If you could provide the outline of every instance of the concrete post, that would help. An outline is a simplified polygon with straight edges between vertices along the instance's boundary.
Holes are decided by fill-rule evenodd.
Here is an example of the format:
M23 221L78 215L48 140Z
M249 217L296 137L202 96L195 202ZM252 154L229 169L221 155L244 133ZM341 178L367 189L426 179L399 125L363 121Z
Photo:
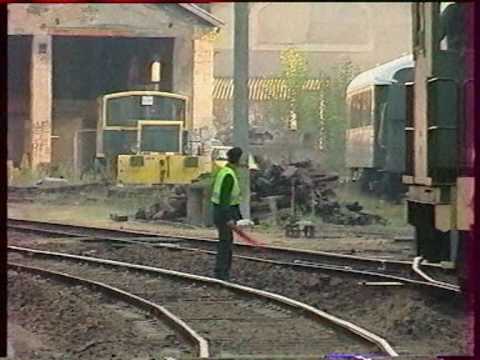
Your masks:
M193 63L192 59L193 45L192 41L183 37L179 37L174 40L173 61L174 65L173 68L173 92L187 96L188 98L186 113L186 124L187 129L193 128L192 111L192 103L193 95L192 91L193 85Z
M32 168L36 168L41 164L50 164L52 155L51 150L52 118L52 38L48 35L34 35L32 43L32 60L31 64L32 68L31 75L31 141L31 162Z
M244 152L244 156L242 156L243 166L240 170L239 178L244 200L241 205L241 211L244 218L250 219L250 177L248 167L249 141L248 133L249 128L248 117L248 88L249 66L249 3L238 2L234 4L234 97L234 120L233 137L234 145L242 148Z
M193 121L193 128L198 129L213 129L213 99L212 95L213 91L213 46L212 41L207 38L202 38L200 39L193 40L193 95L192 99Z

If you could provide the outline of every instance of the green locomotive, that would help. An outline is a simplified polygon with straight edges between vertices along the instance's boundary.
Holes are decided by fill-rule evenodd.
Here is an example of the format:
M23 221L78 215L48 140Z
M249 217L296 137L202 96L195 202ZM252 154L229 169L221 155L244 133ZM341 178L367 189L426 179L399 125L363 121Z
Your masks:
M474 189L473 166L474 151L472 110L473 104L473 50L471 40L467 35L471 25L467 20L469 3L423 3L412 4L415 69L413 95L413 116L408 118L406 130L407 160L403 182L409 187L407 199L408 222L415 227L417 250L418 255L431 262L448 262L461 270L467 241L470 235L473 222L473 193Z

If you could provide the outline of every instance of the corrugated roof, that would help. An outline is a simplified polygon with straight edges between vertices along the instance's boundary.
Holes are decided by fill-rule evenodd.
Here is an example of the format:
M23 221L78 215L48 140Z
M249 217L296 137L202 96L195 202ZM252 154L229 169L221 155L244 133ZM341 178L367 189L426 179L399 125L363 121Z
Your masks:
M284 79L278 78L250 78L248 82L249 92L249 101L286 100L288 97L288 90ZM233 91L234 87L232 78L216 78L214 81L213 98L216 100L229 100L233 99ZM305 82L303 89L307 91L320 91L322 88L323 80L319 79L310 79Z
M414 62L413 55L407 55L394 60L378 66L374 68L361 73L351 81L347 88L347 93L362 89L371 85L385 85L392 84L395 74L400 70L414 67Z

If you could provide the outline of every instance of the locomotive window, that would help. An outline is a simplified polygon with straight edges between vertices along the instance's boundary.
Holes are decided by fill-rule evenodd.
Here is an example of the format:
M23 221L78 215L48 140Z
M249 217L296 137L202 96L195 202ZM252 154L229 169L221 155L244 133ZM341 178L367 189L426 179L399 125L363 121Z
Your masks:
M147 99L150 101L145 101L145 96L134 95L115 98L107 100L106 115L106 126L136 127L139 120L162 120L185 121L185 100L159 96L152 96Z
M385 102L381 104L380 109L380 118L377 141L378 145L383 148L386 148L386 144L388 135L388 127L386 123L387 119L388 103Z
M465 25L463 13L463 5L458 3L450 2L441 2L439 8L440 14L439 39L440 43L439 46L440 50L443 50L459 52L464 48L464 41Z
M142 125L141 142L140 146L142 151L163 152L180 152L180 127L177 125L160 125L162 126L154 125Z

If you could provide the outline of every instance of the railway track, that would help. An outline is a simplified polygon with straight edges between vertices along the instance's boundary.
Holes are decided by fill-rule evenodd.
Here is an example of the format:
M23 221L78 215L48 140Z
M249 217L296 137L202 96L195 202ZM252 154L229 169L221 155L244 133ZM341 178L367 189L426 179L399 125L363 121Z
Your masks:
M18 270L31 271L44 275L59 277L63 280L83 283L120 296L167 318L196 348L200 357L216 356L281 355L299 356L325 354L341 351L345 352L397 356L395 351L386 340L366 330L298 301L269 292L201 276L158 268L129 263L62 253L9 246L10 266Z
M82 277L31 265L9 262L7 267L13 272L39 276L46 280L51 279L55 282L38 281L38 277L31 278L29 282L36 283L37 289L33 288L35 294L31 294L32 285L28 286L26 290L17 288L25 286L25 278L19 280L16 275L12 277L11 282L17 282L21 284L10 284L12 288L10 294L14 301L22 302L21 309L28 304L34 308L36 313L40 312L55 324L55 331L60 322L68 322L63 326L69 328L77 325L67 323L82 316L81 323L86 327L90 324L97 324L102 322L102 317L109 319L114 319L122 325L137 331L134 336L128 334L126 339L117 334L118 328L114 324L94 336L86 336L82 345L82 339L65 339L67 356L73 355L78 356L92 348L105 343L112 343L106 350L108 354L99 354L97 349L88 355L113 357L120 352L127 356L125 346L118 346L119 342L123 343L129 342L131 347L142 344L141 349L136 350L138 354L153 355L168 351L168 347L175 347L175 353L183 357L190 357L195 356L208 357L208 343L185 323L163 307L146 299L102 282L90 280ZM71 293L54 285L58 282L74 287ZM70 312L71 307L75 307L75 312L80 314L73 318L62 314ZM38 326L38 320L33 323L29 319L32 314L27 317L29 329ZM59 342L57 330L51 336L53 342ZM27 292L28 296L27 301L16 291ZM56 302L54 306L45 306L45 302ZM48 293L54 298L61 294L61 299L55 299L49 298ZM82 303L81 297L90 301L86 304ZM38 292L39 286L41 290L40 296ZM106 295L103 299L99 294ZM87 312L83 307L90 308ZM94 314L90 313L93 307ZM183 339L182 343L176 340ZM76 347L74 343L80 343Z
M460 286L450 282L437 280L424 276L424 272L419 272L415 262L389 260L315 251L308 251L277 247L266 247L256 248L249 245L235 244L234 257L249 261L253 261L312 271L344 273L381 282L386 285L394 284L414 286L429 289L434 289L454 294L461 294ZM14 219L8 219L8 228L15 230L39 233L50 236L58 236L78 238L89 241L111 242L128 245L148 246L154 248L173 248L180 251L199 252L209 254L215 254L216 241L209 239L200 239L179 236L175 237L136 231L106 229L67 224L62 224ZM422 264L422 268L434 276L445 275L445 270L435 264Z

